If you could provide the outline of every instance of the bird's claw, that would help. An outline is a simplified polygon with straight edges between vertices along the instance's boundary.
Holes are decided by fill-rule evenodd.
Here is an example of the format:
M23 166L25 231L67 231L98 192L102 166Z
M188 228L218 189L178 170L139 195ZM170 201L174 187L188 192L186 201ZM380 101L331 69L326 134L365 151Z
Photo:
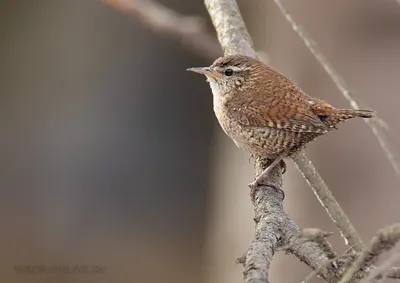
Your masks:
M253 183L248 184L248 185L250 189L250 196L252 204L255 206L255 198L256 190L259 185L258 179L252 182Z

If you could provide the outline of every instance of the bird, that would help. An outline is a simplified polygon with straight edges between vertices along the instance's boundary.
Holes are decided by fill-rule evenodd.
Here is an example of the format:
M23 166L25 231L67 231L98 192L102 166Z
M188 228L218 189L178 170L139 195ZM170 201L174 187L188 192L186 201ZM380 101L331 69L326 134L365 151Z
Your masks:
M217 58L209 67L194 67L186 70L205 75L210 86L213 96L213 107L215 115L224 132L232 139L237 146L255 156L266 158L271 161L270 165L249 184L251 190L250 194L253 200L256 188L261 185L268 179L268 175L275 166L280 162L286 171L284 160L303 149L316 138L337 129L338 124L355 117L366 118L371 118L375 117L375 111L369 110L343 109L337 108L322 100L308 95L286 76L255 58L239 54Z

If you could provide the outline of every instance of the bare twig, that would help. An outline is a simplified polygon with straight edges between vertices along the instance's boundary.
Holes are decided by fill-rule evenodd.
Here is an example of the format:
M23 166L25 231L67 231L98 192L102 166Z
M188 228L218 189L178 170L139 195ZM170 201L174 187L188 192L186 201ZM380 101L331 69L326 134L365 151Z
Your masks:
M307 242L312 241L316 243L327 256L329 260L330 259L337 257L337 253L333 250L332 245L328 242L326 238L333 234L332 232L325 232L317 228L305 228L300 231L297 236L290 244L280 248L279 250L286 250Z
M354 259L356 256L353 251L353 247L349 247L342 255L336 257L329 260L326 264L326 265L330 264L335 265L337 260L341 259L345 259L349 258L350 259ZM321 268L319 268L314 270L300 283L306 283L308 282L315 276L319 273ZM321 267L325 267L327 266L323 266Z
M328 214L339 229L347 244L353 246L357 251L361 251L363 247L362 240L346 215L319 174L311 162L306 156L303 151L291 157L295 162L297 167L307 181L323 207L325 208Z
M400 279L400 267L390 267L387 274L387 277L396 279Z
M348 89L344 81L334 69L324 55L320 52L315 44L305 32L294 20L291 15L280 0L273 0L279 8L286 19L291 25L293 30L297 33L307 47L331 78L344 97L349 101L351 106L355 109L365 108L362 104ZM363 119L369 125L388 159L395 170L396 174L400 175L400 162L389 144L385 131L385 127L382 127L378 119Z
M309 238L314 239L311 241L313 241L318 244L318 245L326 255L327 255L328 259L332 259L338 256L337 255L336 253L333 249L331 244L327 241L327 237L328 237L334 233L330 232L325 232L319 229L313 228L309 228L307 229L303 229L301 235L301 237L305 238Z
M371 271L368 275L368 276L363 279L360 283L367 283L371 281L371 280L380 276L382 280L387 277L388 277L389 273L390 266L392 265L399 260L400 260L400 253L394 253L389 259L385 260L382 264Z
M184 16L156 2L149 0L99 0L124 13L125 13L134 15L149 28L158 33L165 34L179 41L184 46L195 52L202 57L205 56L208 58L213 60L222 54L220 46L213 36L206 32L204 23L202 18L195 16Z
M383 229L379 231L377 236L373 238L373 239L369 245L365 247L361 254L355 261L345 274L339 283L346 283L350 282L353 277L362 269L370 266L376 262L380 254L393 248L400 240L400 222ZM362 273L359 277L363 277Z

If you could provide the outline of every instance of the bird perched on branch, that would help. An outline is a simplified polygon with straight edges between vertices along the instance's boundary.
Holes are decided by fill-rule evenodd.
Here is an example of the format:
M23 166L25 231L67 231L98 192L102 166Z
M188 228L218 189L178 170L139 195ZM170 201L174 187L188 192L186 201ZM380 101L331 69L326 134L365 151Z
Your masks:
M212 90L214 111L219 123L224 131L235 143L238 147L247 151L253 155L268 158L272 163L250 184L252 199L258 186L263 184L272 168L282 161L286 158L301 150L317 137L336 129L336 125L342 122L355 117L368 118L374 117L374 112L369 110L339 109L332 106L326 102L306 94L289 79L269 66L256 59L242 55L232 55L219 58L209 67L191 68L187 70L202 74L206 76Z

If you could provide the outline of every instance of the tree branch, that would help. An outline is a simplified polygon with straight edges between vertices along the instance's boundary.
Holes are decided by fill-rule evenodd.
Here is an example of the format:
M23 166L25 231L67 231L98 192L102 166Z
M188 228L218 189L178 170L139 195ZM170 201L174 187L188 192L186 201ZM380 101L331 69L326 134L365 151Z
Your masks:
M400 279L400 267L390 267L388 270L387 277L396 279Z
M236 54L243 54L252 57L257 58L257 55L254 49L254 45L239 11L236 1L229 1L205 0L205 4L217 33L219 41L221 45L225 55Z
M353 253L353 249L354 248L350 247L341 255L331 259L326 263L329 264L335 265L338 260L341 260L349 258L349 261L355 258L356 258L356 254ZM312 271L301 283L306 283L308 282L315 276L319 273L320 269L316 269Z
M327 236L328 237L334 233L330 232L324 232L319 229L313 228L309 228L307 229L303 229L300 234L300 237L311 240L318 244L322 251L327 255L328 259L332 259L337 257L337 255L332 246L327 240Z
M390 266L394 264L396 261L400 260L400 253L394 253L390 258L385 261L379 266L374 269L369 273L367 277L366 277L359 282L362 283L367 283L376 278L380 277L382 280L390 275Z
M376 262L380 254L393 248L400 240L400 224L398 223L385 228L378 232L378 236L374 237L369 245L365 247L360 256L356 259L352 265L345 274L339 283L346 283L350 282L352 278L356 276L359 271L361 270L361 274L358 274L357 278L362 278L365 273L362 270L365 267L369 267Z
M319 269L318 274L325 279L333 278L340 279L339 274L327 264L329 260L328 256L324 252L316 242L298 242L300 231L299 227L290 219L283 209L283 195L281 192L282 181L281 168L278 166L272 170L269 181L269 185L258 188L255 199L255 212L256 232L250 248L246 255L244 263L244 282L259 282L257 281L252 281L252 278L262 278L258 274L268 274L268 269L274 253L278 248L287 247L286 252L294 255L313 269ZM256 175L262 172L269 164L268 160L258 157L255 164L256 171ZM250 273L246 270L252 270L256 265L255 272ZM269 281L259 281L263 283ZM273 251L267 253L265 251ZM257 261L257 265L253 264Z
M280 190L272 186L266 186L261 190L259 190L255 214L256 223L256 229L254 238L247 252L243 263L244 269L243 273L244 277L244 282L250 282L254 283L268 282L268 272L271 261L280 240L283 236L280 226L286 221L287 216L283 211L282 203L283 197L283 192ZM268 206L268 211L263 210ZM280 174L276 170L275 173Z
M158 33L164 34L176 40L185 47L203 57L205 56L209 59L213 60L222 54L220 46L213 36L212 36L205 30L205 26L202 18L195 16L184 16L156 2L149 0L99 0L105 3L121 12L135 16L150 29Z
M328 237L334 233L330 232L323 232L322 230L315 228L307 228L300 231L297 236L297 239L292 240L291 244L280 248L279 250L286 250L307 242L313 241L314 242L319 246L324 253L330 259L336 258L337 256L336 252L333 249L332 245L327 241L327 237Z
M297 165L297 167L309 184L320 203L326 210L331 219L340 230L343 237L344 237L346 244L354 247L356 251L361 251L363 247L363 243L359 235L337 201L332 194L330 190L311 162L306 156L303 151L291 157Z

